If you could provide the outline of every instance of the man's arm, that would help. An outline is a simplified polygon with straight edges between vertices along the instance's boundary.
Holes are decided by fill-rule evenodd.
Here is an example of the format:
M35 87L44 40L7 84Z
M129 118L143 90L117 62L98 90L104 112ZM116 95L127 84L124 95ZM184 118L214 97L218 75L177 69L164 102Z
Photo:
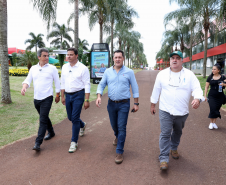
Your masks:
M90 104L89 102L90 90L90 76L88 68L86 67L82 76L82 80L85 86L85 99L84 106L85 110L89 108Z
M191 104L194 109L197 109L199 107L200 103L200 102L205 101L205 98L203 96L203 92L201 88L200 83L196 76L193 74L191 75L193 75L191 79L191 85L192 95L194 98L194 99Z
M65 89L61 89L61 101L64 106L65 104Z
M32 69L34 68L31 68L29 72L27 77L22 84L21 94L24 96L27 89L27 87L28 89L32 80Z
M151 103L150 111L153 116L156 112L155 106L157 103L159 99L159 96L161 92L162 87L161 86L160 79L159 75L161 74L159 73L156 78L154 86L151 97L150 99Z
M96 105L98 107L100 107L101 101L101 97L103 93L103 91L107 84L107 76L106 72L108 71L105 71L103 76L98 86L96 94L97 94Z
M53 74L54 72L53 77L53 78L55 85L55 90L56 94L55 101L57 104L60 100L60 82L57 68L55 67L53 70Z

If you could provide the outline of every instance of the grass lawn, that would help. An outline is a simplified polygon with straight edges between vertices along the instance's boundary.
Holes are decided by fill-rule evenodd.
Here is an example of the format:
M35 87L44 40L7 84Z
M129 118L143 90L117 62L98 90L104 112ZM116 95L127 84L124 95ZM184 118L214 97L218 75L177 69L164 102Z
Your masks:
M25 96L22 96L20 93L22 87L22 83L26 77L22 77L10 76L10 84L11 96L13 103L11 104L0 104L0 113L1 117L0 126L0 148L3 146L23 138L29 137L36 134L39 126L39 117L37 112L34 106L33 99L34 92L33 85L27 89ZM65 105L64 107L60 101L57 105L54 101L50 113L50 118L53 125L58 123L67 117ZM91 83L90 101L96 100L96 93L97 85ZM108 92L106 86L104 93ZM134 70L135 73L142 70ZM0 87L0 93L1 91L1 85Z

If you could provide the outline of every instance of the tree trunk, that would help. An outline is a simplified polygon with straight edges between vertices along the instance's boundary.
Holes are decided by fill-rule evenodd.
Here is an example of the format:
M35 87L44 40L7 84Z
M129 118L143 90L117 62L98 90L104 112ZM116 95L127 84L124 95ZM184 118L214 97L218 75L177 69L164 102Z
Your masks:
M75 4L73 5L75 5L74 9L75 13L75 17L74 22L75 20L74 25L74 45L77 50L78 50L78 45L79 31L78 27L79 17L78 10L79 12L78 8L79 4L78 0L75 0Z
M1 102L1 103L5 103L8 104L12 103L10 91L9 76L8 54L7 35L7 0L0 0L0 54L1 72L2 89Z
M207 55L207 45L208 33L208 29L205 29L205 41L204 50L204 54L203 69L203 78L206 78L206 69Z
M190 59L190 69L191 71L192 61L192 49L193 41L192 43L193 39L193 28L191 23L191 31L190 44L190 57L189 55Z
M124 44L124 66L125 64L126 58L126 54L125 45L126 41Z
M60 49L61 51L63 47L61 46L63 45L62 41L63 39L61 35L61 42Z
M118 38L119 46L119 50L123 50L121 49L122 47L121 46L121 42L122 42L120 38Z
M37 45L35 45L35 50L37 54Z
M128 55L128 69L129 67L129 51L130 47L128 46L127 45Z
M113 58L113 35L114 23L114 19L112 19L111 24L111 59L112 63L111 61L112 65L114 65Z
M104 24L100 23L100 43L103 43L103 25Z

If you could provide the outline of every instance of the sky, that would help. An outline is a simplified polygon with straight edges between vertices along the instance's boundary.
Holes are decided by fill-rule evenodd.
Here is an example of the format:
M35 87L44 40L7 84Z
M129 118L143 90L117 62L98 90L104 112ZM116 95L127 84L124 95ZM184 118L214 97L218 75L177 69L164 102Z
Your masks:
M139 14L139 18L134 18L135 25L133 30L140 32L142 38L140 39L144 46L144 52L147 58L148 64L149 62L149 67L153 67L156 63L155 59L156 53L160 50L161 46L162 35L165 30L164 23L164 16L168 13L177 9L179 7L175 4L169 4L169 0L128 0L128 4L136 10ZM17 1L13 0L7 0L8 14L8 47L15 47L18 49L25 49L29 45L24 43L26 39L30 39L29 33L32 32L36 35L40 33L44 34L43 38L45 43L47 47L50 47L50 41L52 40L46 41L47 31L47 27L45 22L41 18L41 17L36 9L33 9L33 6L30 0ZM81 40L86 39L90 45L88 46L91 47L93 43L99 43L99 24L96 24L93 30L90 31L87 16L82 15L79 20L79 37ZM67 20L70 15L73 11L73 5L68 3L68 0L58 0L58 4L56 22L61 25L62 24L67 24ZM71 21L70 27L74 28L73 21ZM104 38L108 37L104 34ZM74 38L72 34L71 33L71 37Z

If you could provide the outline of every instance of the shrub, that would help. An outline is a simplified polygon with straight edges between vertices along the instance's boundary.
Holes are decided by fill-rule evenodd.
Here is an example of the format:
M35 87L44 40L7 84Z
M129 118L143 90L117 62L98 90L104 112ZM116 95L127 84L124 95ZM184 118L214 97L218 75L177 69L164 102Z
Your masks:
M9 75L12 76L27 76L29 71L27 70L29 69L10 69L9 71Z

